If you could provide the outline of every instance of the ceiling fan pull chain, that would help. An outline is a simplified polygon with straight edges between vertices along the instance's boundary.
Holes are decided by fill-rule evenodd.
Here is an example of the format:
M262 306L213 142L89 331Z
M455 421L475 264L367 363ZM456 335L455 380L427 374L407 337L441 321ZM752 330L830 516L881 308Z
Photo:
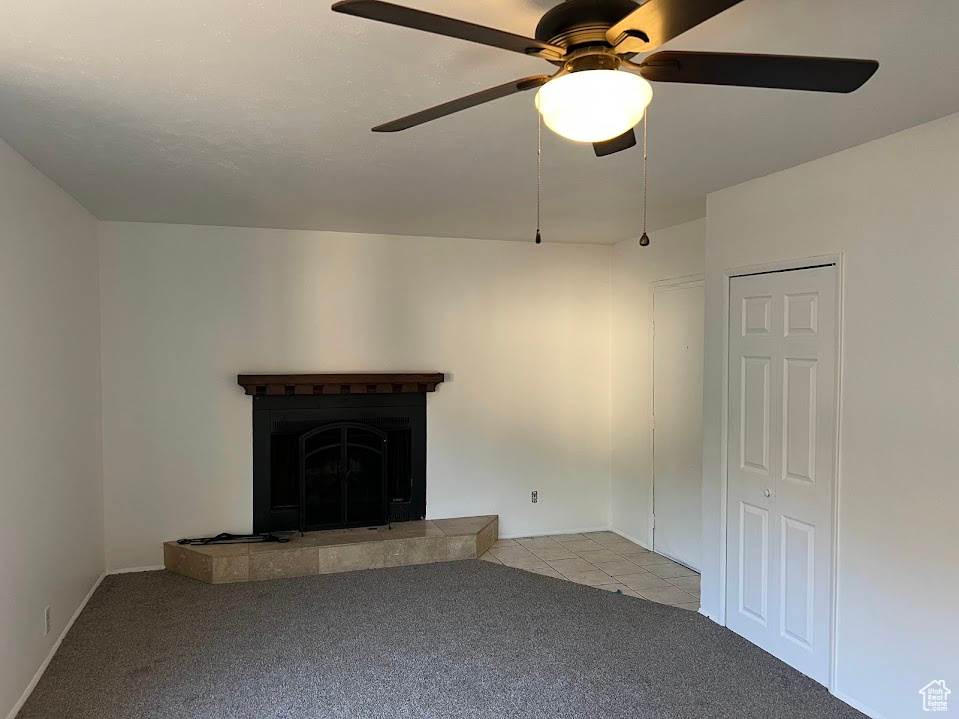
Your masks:
M644 247L650 245L650 240L646 230L647 228L647 180L648 176L647 169L647 143L648 107L644 110L643 121L643 232L639 244Z
M542 141L542 116L537 109L537 198L537 214L535 243L540 245L542 241L541 232L541 163Z

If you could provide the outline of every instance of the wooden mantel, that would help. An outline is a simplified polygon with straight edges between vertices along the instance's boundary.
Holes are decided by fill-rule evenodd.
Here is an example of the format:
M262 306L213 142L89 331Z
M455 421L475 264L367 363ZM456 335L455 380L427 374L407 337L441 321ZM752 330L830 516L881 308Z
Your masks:
M238 375L238 384L243 387L247 395L268 395L272 396L299 395L422 393L435 391L437 385L444 382L444 373L343 373L341 374L290 374Z

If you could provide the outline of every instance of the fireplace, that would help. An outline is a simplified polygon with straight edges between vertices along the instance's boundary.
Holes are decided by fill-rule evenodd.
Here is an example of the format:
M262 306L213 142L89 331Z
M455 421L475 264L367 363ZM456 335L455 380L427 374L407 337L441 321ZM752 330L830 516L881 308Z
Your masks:
M289 530L307 531L370 526L426 518L426 394L443 381L443 374L378 375L240 375L237 380L253 398L253 533Z

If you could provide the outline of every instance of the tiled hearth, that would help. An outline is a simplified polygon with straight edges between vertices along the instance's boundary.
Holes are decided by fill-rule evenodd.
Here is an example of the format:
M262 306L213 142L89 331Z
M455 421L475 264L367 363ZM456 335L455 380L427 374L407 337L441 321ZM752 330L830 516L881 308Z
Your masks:
M173 541L164 543L164 562L166 569L212 584L302 576L477 558L483 556L498 539L498 516L484 516L395 523L391 529L384 527L308 532L304 535L294 534L287 543L271 543L197 546L180 545Z
M694 611L699 610L700 578L698 573L653 552L647 550L612 532L605 531L581 534L563 535L497 541L481 559L564 580L571 581L679 607Z

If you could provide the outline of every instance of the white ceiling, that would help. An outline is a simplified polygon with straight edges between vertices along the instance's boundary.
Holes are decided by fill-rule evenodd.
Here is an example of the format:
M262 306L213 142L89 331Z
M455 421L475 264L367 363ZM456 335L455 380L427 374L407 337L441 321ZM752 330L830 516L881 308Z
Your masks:
M101 219L528 240L535 230L535 115L532 92L511 97L403 133L371 134L372 125L511 79L550 71L551 66L537 59L332 13L326 0L6 0L0 24L0 135ZM848 96L779 91L658 84L650 111L650 227L656 229L704 216L706 193L959 111L959 4L953 0L748 0L669 44L669 48L830 55L879 59L880 71L860 92ZM544 132L544 240L607 243L638 235L641 221L641 151L597 159L590 149ZM552 0L409 0L409 5L529 35Z

